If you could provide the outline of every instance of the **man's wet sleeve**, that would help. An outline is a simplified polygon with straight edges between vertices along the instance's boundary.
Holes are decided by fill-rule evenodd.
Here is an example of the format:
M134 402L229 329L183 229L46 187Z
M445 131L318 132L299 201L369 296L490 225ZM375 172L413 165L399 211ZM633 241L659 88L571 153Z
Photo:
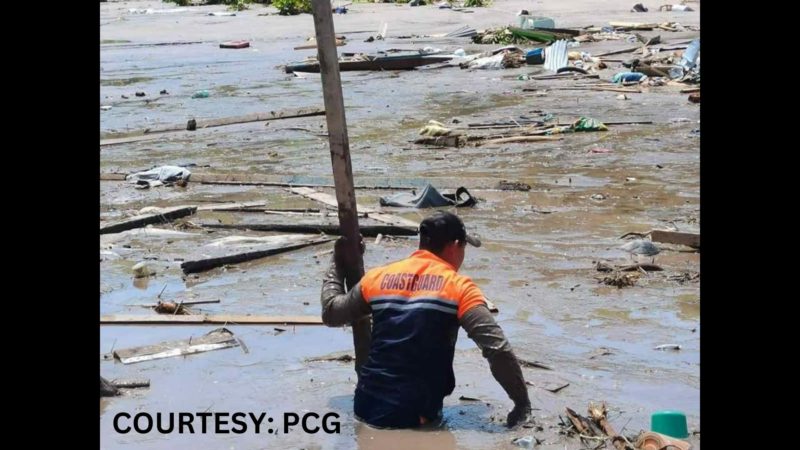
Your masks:
M370 314L371 308L362 295L361 284L357 283L349 292L344 293L344 274L338 269L333 259L325 275L321 292L322 320L325 325L333 327L347 325Z
M471 308L461 317L460 324L482 351L484 357L488 360L492 374L516 405L530 405L530 400L520 366L506 337L486 306L482 305Z

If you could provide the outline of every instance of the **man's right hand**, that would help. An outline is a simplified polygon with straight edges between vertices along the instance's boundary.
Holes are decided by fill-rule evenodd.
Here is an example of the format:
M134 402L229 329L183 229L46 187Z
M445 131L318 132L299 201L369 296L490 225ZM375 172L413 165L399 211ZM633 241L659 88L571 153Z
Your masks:
M524 424L532 420L532 410L530 404L521 404L519 405L515 405L514 409L508 414L507 419L507 427L512 428L520 424Z

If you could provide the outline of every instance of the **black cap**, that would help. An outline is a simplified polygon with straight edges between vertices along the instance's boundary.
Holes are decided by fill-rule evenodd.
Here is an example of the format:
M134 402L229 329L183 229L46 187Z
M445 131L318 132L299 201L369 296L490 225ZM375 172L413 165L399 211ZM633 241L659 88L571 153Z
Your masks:
M438 211L420 222L419 231L421 242L431 247L440 247L447 243L455 241L466 242L476 247L481 247L481 241L476 237L468 234L462 221L459 217L451 213L443 211Z

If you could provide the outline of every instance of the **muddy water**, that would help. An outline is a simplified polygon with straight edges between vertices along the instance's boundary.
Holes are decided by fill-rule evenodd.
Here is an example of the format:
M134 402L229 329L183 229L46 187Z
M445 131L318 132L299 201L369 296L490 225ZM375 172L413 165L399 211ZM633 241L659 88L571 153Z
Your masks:
M566 406L583 413L589 401L608 401L612 425L628 434L649 428L649 415L657 409L678 409L688 413L690 429L699 429L699 282L678 282L669 277L699 271L699 256L668 245L655 261L666 269L640 278L636 286L621 289L597 283L594 261L622 263L631 259L618 248L621 234L673 225L684 231L699 231L699 118L699 108L670 86L616 100L617 93L557 90L566 82L518 81L515 76L536 71L525 67L497 72L466 71L455 68L432 71L342 74L355 179L391 179L409 186L427 180L440 187L466 186L482 200L474 209L458 210L470 230L482 236L485 246L469 249L463 269L501 309L497 318L520 357L543 362L555 370L524 369L526 379L537 385L571 384L556 394L531 386L530 392L542 430L507 431L502 425L510 403L472 342L462 332L455 357L456 389L445 401L445 426L427 431L375 431L352 420L353 371L350 364L304 360L352 349L350 330L301 327L226 326L247 343L249 354L237 348L129 365L101 361L100 369L105 378L142 377L151 379L151 388L101 402L102 448L511 448L512 438L532 434L545 442L540 448L580 448L580 442L557 434L558 417ZM288 108L322 106L318 77L296 78L275 67L311 54L291 50L307 36L299 32L253 43L251 50L225 51L212 42L174 46L136 46L137 42L101 45L100 102L114 107L101 113L100 135L182 122L190 118L214 118ZM196 275L181 276L180 261L202 254L204 244L234 232L189 230L190 236L127 236L101 245L101 314L148 312L136 304L153 303L163 288L162 299L220 299L222 303L200 305L199 312L317 316L320 281L328 256L317 256L328 244ZM105 147L100 150L101 170L129 172L163 164L198 164L197 173L239 173L330 179L330 162L322 117L228 126L175 135L168 139ZM304 434L299 429L279 435L120 435L110 425L116 412L207 411L266 411L278 418L284 412L338 412L341 416L341 434ZM564 123L583 115L606 121L654 121L652 125L613 126L606 132L565 135L563 141L440 149L413 146L417 129L431 118L455 126L550 113ZM110 220L147 206L266 199L272 207L316 208L320 205L273 187L200 185L139 191L124 182L101 182L101 216ZM103 326L100 352L202 335L215 327L185 326L175 327ZM395 260L415 250L415 239L398 239L368 246L364 264L369 267ZM506 192L481 189L503 178L531 184L530 192ZM202 213L193 219L238 222L253 220L252 213ZM131 266L147 259L158 273L147 280L131 280ZM382 191L358 191L360 203L375 207ZM445 50L482 48L463 41L434 43ZM681 351L655 351L655 345L679 343ZM420 220L420 212L388 209L407 218ZM544 97L522 93L522 87L548 90ZM209 99L190 99L193 91L209 89ZM376 48L357 42L348 51ZM480 398L481 402L458 401L461 395ZM403 42L387 42L386 48L408 46ZM590 153L594 146L611 150L607 153Z

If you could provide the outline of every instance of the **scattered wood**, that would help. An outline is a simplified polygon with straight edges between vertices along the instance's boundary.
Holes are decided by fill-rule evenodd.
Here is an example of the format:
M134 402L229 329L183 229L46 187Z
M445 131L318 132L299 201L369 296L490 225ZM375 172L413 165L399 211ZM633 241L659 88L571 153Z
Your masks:
M521 367L538 368L548 370L553 370L552 368L545 365L544 364L537 361L530 361L519 358L517 358L519 363Z
M306 362L317 362L322 361L329 362L327 361L348 362L352 362L356 359L352 355L344 354L344 355L310 358L306 359Z
M315 316L280 316L231 314L220 314L216 315L111 315L101 316L100 325L113 325L168 324L172 325L181 324L191 325L204 324L226 324L249 325L322 325L321 317Z
M597 57L601 57L619 54L621 54L633 52L642 48L641 46L634 46L636 47L631 47L614 51L611 51L596 55L593 56Z
M545 141L556 141L563 140L563 137L557 136L513 136L503 138L491 139L482 141L476 144L480 146L487 145L509 143L538 142Z
M223 229L250 230L264 232L268 231L277 232L302 233L317 234L322 233L330 235L342 235L339 224L328 223L308 224L262 223L244 224L238 224L200 223L199 225L206 228ZM363 225L359 227L363 237L374 237L380 234L387 235L414 236L417 235L417 229L410 227L404 227L389 225Z
M111 383L117 388L131 389L138 388L150 388L150 379L120 379L118 380L112 380Z
M585 79L598 79L601 77L596 74L584 75L586 74L573 74L567 73L562 75L546 75L536 76L530 77L530 80L559 80L564 79L568 80Z
M519 191L531 191L531 186L525 183L513 181L502 180L496 185L496 189L502 190Z
M176 219L194 214L197 210L197 206L176 206L178 207L165 208L158 213L149 214L145 214L133 217L120 221L100 226L100 234L116 233L136 228L140 228L150 224L154 224L167 223Z
M607 409L605 403L601 403L600 405L595 405L590 403L588 412L593 421L598 424L605 435L612 440L612 445L618 450L634 450L634 448L630 442L625 438L617 434L617 433L610 424L607 419Z
M543 389L548 391L552 393L557 393L570 385L570 383L568 383L558 384L553 387L546 387L538 385L530 381L526 381L527 385Z
M392 225L401 226L418 227L420 223L389 214L379 213L376 209L367 207L361 205L357 205L357 210L368 214L368 217L384 223ZM333 207L338 208L338 203L335 197L309 188L299 187L289 189L290 192L300 195Z
M333 240L332 238L322 237L315 237L301 240L297 239L286 244L281 244L267 245L266 247L234 254L188 261L184 261L181 265L182 270L186 274L201 272L229 264L236 264L290 251L296 250L310 246L322 244Z
M235 202L212 204L198 206L198 211L250 211L254 208L262 207L266 207L267 202L262 200L263 201L241 202Z
M216 350L239 346L238 341L233 337L233 333L223 327L210 332L199 338L181 341L167 342L154 345L118 350L113 352L115 358L119 359L123 364L128 364L176 356L185 355L208 351Z
M178 303L172 302L166 301L168 302L158 302L153 309L156 313L161 314L173 314L188 315L192 312L182 303L184 302Z
M677 351L681 350L681 346L678 344L662 344L664 345L659 345L655 347L654 346L654 350L664 351L667 350Z
M601 277L595 277L599 282L606 285L615 286L621 289L621 288L635 285L639 278L640 272L624 273L615 270L608 275Z
M657 28L660 24L650 23L626 22L609 22L609 26L610 26L616 29L625 31L626 30L652 30L653 28Z
M656 242L683 245L698 249L700 248L700 234L677 232L661 230L652 230L650 233L650 237L653 242Z
M219 299L215 300L191 300L187 301L181 300L181 305L186 306L201 304L205 304L220 303ZM155 308L163 302L159 302L157 303L146 304L126 305L129 306L137 306L149 308Z
M216 127L235 124L296 118L325 115L325 110L318 108L294 108L280 111L274 111L236 116L224 118L203 120L195 120L197 129ZM121 133L117 135L109 135L106 137L110 139L117 138L125 138L143 135L181 131L185 131L187 127L186 122L178 125L173 125L157 128L148 128ZM103 140L101 140L101 147L103 144Z
M453 135L449 136L423 137L418 138L412 142L415 144L435 146L442 147L459 147L464 145L465 141L464 137L459 135Z

